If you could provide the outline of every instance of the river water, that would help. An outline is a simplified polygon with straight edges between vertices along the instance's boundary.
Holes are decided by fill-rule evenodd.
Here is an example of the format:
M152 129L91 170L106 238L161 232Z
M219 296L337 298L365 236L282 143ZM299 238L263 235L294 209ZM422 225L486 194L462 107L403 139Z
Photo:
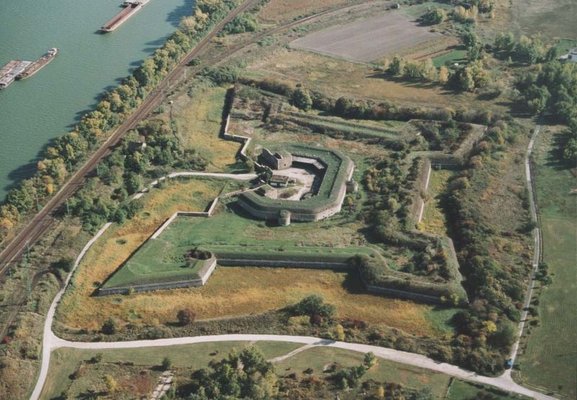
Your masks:
M121 10L119 0L0 0L0 66L13 59L34 60L42 55L51 47L59 47L60 53L49 65L27 80L15 82L4 90L0 90L0 201L4 198L11 185L33 174L38 155L51 139L70 130L81 114L96 104L98 95L105 90L114 86L147 56L153 53L176 28L181 17L192 13L193 0L152 0L144 7L115 31L107 34L99 34L97 29Z

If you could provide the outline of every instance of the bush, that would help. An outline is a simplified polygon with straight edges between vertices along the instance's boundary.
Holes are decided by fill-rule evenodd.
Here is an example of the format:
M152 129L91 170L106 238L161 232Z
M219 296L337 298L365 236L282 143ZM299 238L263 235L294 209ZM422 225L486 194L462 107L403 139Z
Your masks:
M166 357L162 360L161 366L162 370L166 371L170 369L172 366L172 362L170 358Z
M307 315L312 316L316 315L322 318L332 318L335 313L335 308L333 305L325 303L322 297L318 295L311 295L306 297L292 307L290 310L293 315Z
M433 9L429 9L425 14L420 17L420 22L424 25L434 25L442 23L446 18L446 13L443 9L437 8Z
M185 326L193 323L196 317L196 316L195 312L190 309L182 309L177 312L177 318L181 326Z
M102 333L110 335L116 333L117 329L117 326L115 320L111 318L108 318L103 324L101 328Z

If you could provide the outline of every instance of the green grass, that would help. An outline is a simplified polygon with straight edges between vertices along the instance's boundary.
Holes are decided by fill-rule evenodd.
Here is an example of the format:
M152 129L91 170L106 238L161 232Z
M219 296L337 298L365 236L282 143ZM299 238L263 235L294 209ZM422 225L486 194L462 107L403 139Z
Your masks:
M445 400L476 400L482 398L497 400L527 399L527 397L503 392L497 389L458 380L453 380Z
M577 339L577 314L573 311L577 310L577 283L575 278L577 271L576 233L577 227L577 204L575 196L570 194L570 189L577 187L577 182L568 169L562 167L556 162L554 154L556 136L546 132L539 138L535 156L537 163L536 173L537 197L541 215L544 251L544 260L549 266L549 273L553 275L553 283L542 291L538 308L540 317L540 325L531 329L525 353L520 358L520 377L530 384L560 393L564 398L573 399L577 397L577 368L575 346Z
M467 51L463 49L456 49L436 57L432 59L434 66L438 68L442 66L447 64L460 63L467 62Z
M329 226L331 223L307 224L294 224L288 227L267 227L265 223L248 219L231 212L223 212L210 218L177 217L157 239L149 240L131 257L125 265L106 282L105 287L115 287L141 283L188 279L194 279L198 270L198 266L191 268L185 265L185 253L196 247L213 251L219 256L245 258L286 259L291 257L304 260L308 259L317 260L321 257L342 261L361 253L369 254L375 251L370 248L339 246L338 242L330 241L329 249L322 241L315 245L301 246L303 236L313 236L316 229Z
M447 187L448 180L454 175L454 171L432 169L427 193L428 195L428 199L425 205L423 216L420 227L427 232L443 236L448 236L446 216L442 206L442 199Z
M571 39L560 39L557 44L556 47L560 55L566 54L570 50L576 47L577 47L577 40Z
M71 382L69 376L77 369L81 362L89 360L97 354L102 354L101 363L121 363L130 362L137 366L148 368L160 365L166 356L170 359L174 368L185 368L196 369L207 367L211 360L220 360L233 350L239 350L250 344L247 342L223 342L219 343L204 343L153 348L106 350L97 351L62 348L53 352L47 381L41 399L52 399L70 386ZM273 358L288 353L301 346L301 344L277 342L258 342L254 345L261 350L267 359Z
M301 123L307 126L311 126L322 129L326 129L341 132L345 134L350 134L354 137L383 138L398 141L403 139L402 133L405 122L392 125L378 124L373 121L347 120L337 117L316 116L311 114L305 114L291 113L286 119L297 123Z

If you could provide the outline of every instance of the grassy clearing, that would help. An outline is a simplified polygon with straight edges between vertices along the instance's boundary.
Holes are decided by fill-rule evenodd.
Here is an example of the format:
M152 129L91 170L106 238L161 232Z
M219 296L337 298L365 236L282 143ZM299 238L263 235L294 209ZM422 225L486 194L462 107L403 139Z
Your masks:
M522 2L513 2L511 12L513 22L523 34L538 34L550 39L557 38L573 38L577 37L577 25L575 24L574 17L577 13L577 3L573 0L557 0L553 1L531 0L526 0Z
M378 364L369 370L363 378L363 380L375 379L374 380L398 383L412 388L419 389L426 387L430 388L435 398L439 399L443 398L450 378L446 375L428 371L415 367L400 364L379 359ZM315 375L323 375L323 369L327 364L336 363L342 366L347 367L361 365L364 354L341 349L329 348L311 348L279 363L276 366L277 371L285 371L287 374L293 372L302 374L305 369L312 368Z
M453 176L454 172L449 170L442 170L432 169L429 183L428 194L428 199L426 203L421 224L420 229L427 232L443 236L448 236L447 227L447 220L442 205L442 197L447 187L448 180Z
M221 172L236 162L235 156L240 144L219 138L223 108L225 100L226 89L222 87L212 87L204 85L193 86L190 92L191 97L185 93L173 101L173 116L177 129L177 134L186 147L196 149L211 162L207 170Z
M537 199L541 215L544 251L543 255L553 279L553 283L543 289L539 298L540 325L536 327L532 327L525 352L520 358L520 376L522 381L557 392L567 399L574 399L577 395L576 368L574 346L577 339L577 314L571 310L577 309L577 284L575 280L577 252L575 245L577 241L577 207L575 196L570 194L571 190L577 186L577 181L568 169L561 167L555 159L556 143L559 138L559 133L544 132L539 140L535 155L537 166L536 175Z
M488 398L496 400L523 399L527 399L527 397L504 392L490 387L486 387L458 380L453 380L447 395L444 399L447 400L475 400L483 398Z
M306 126L310 126L322 130L341 132L344 134L351 134L355 137L382 138L394 140L399 140L403 139L405 131L403 128L407 123L401 122L397 124L393 124L389 121L385 124L374 121L347 120L338 117L318 116L314 116L310 114L302 114L291 113L287 120L292 122L301 123Z
M313 2L309 0L271 0L261 9L258 15L263 21L269 23L273 22L278 23L288 21L307 15L319 12L332 7L354 3L350 0L317 0Z
M473 94L447 92L441 87L427 84L400 82L383 79L382 73L375 71L367 65L357 64L308 52L280 48L274 51L270 51L252 62L244 73L250 76L260 79L266 77L270 78L285 79L316 89L321 90L334 97L349 96L361 98L384 99L406 104L413 104L429 107L433 104L437 107L448 106L458 107L470 103L472 108L488 108L502 110L504 107L478 101Z
M140 375L143 371L146 375L152 375L151 383L155 383L160 371L152 371L153 368L161 364L164 357L168 357L172 362L173 370L186 369L193 370L205 367L213 360L219 360L235 349L239 350L249 345L249 342L223 342L221 343L205 343L154 348L106 350L100 351L82 350L62 348L53 352L47 380L41 398L47 400L59 395L62 391L71 389L72 394L78 394L93 386L102 384L98 366L104 367L109 373L118 372L114 376L120 382L130 379L135 380L137 376L131 376L131 372L135 372ZM300 344L276 342L257 342L253 345L260 349L267 359L273 358L287 353L301 346ZM85 370L82 375L84 382L75 383L69 376L75 372L84 361ZM99 365L87 363L95 355L102 355ZM116 370L121 363L133 363L135 368L122 367Z
M456 63L460 63L467 62L467 51L463 49L456 49L449 52L436 57L432 59L434 66L438 68L444 65Z
M87 324L94 327L92 312L99 314L109 312L109 309L102 309L98 300L90 296L98 284L106 279L110 274L129 258L134 251L171 215L177 211L203 211L209 202L218 194L225 183L217 180L181 180L169 182L163 189L154 189L143 197L145 211L140 212L134 219L126 222L121 226L113 226L99 239L87 254L73 278L73 287L67 291L58 309L58 319L66 324L85 326Z
M560 55L561 54L562 55L567 53L572 49L576 47L577 47L577 40L571 39L562 39L560 40L559 40L556 46L557 49Z

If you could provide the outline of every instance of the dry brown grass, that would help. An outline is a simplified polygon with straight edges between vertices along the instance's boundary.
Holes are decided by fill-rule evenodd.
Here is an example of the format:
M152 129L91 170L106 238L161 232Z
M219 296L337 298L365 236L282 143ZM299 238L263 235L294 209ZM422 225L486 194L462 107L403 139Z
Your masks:
M289 80L328 93L334 97L347 96L380 100L386 99L405 104L413 104L428 107L436 107L445 106L457 108L469 103L472 108L494 108L500 106L493 106L485 102L478 101L473 94L448 92L440 86L400 82L384 79L369 66L362 64L357 64L308 52L282 48L261 57L249 66L248 72L260 78L264 77Z
M120 226L113 226L97 241L87 254L74 276L72 288L67 291L58 309L58 320L71 326L97 328L107 313L118 314L112 310L116 307L114 298L98 298L90 297L97 283L102 282L114 271L171 215L177 211L203 211L210 200L217 196L224 182L218 182L202 180L191 180L179 182L173 182L163 189L154 189L143 198L145 202L145 211ZM101 319L94 319L95 315L99 315Z
M316 293L324 297L326 301L337 306L338 317L360 319L376 325L386 325L419 335L433 335L438 334L426 317L432 307L407 301L371 295L363 292L359 282L345 273L312 270L275 268L219 267L205 287L118 296L84 299L91 303L90 314L84 318L80 315L73 319L69 318L65 321L68 325L78 328L98 329L110 315L126 322L150 324L174 322L177 311L185 307L193 309L197 314L198 319L222 318L240 315L256 314L293 304L308 295Z
M271 0L263 7L258 15L264 22L273 22L277 23L291 20L299 16L303 16L322 11L331 7L340 6L353 3L349 0L317 0L313 1L307 0Z
M173 115L177 125L178 135L186 147L196 149L211 161L208 170L221 171L227 166L235 163L235 156L240 144L234 142L223 140L219 136L223 106L225 101L226 88L199 87L193 93L193 97L183 94L175 99L173 105Z

